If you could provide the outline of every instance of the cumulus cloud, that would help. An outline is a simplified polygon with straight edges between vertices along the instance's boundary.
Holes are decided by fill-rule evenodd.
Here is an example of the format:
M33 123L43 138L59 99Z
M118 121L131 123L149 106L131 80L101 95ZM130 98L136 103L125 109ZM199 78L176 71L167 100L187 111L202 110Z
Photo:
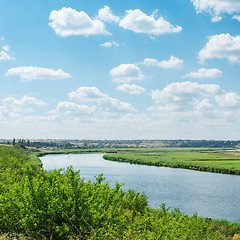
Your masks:
M20 119L24 114L31 114L36 111L35 110L36 107L41 107L48 106L46 105L48 104L43 101L30 96L25 96L23 97L18 99L13 97L8 97L3 99L2 102L2 106L0 106L0 116L2 113L2 117L6 119L8 119L12 118L16 120L16 119ZM1 119L1 115L0 117Z
M192 123L209 127L210 122L214 127L217 121L220 125L220 121L224 125L239 122L238 119L240 115L239 106L240 108L240 97L237 93L231 92L227 92L218 85L212 84L200 84L188 81L186 82L181 82L171 83L161 90L152 91L152 98L155 102L157 104L147 109L152 113L152 117L161 120L172 121L173 124L192 124Z
M84 101L94 101L106 98L108 97L107 95L102 93L98 88L94 87L80 87L75 91L71 92L68 94L69 98L73 100Z
M202 68L200 69L196 72L191 72L185 75L183 78L192 78L196 79L207 78L217 78L222 76L222 72L220 70L216 69L208 69Z
M114 47L118 47L121 45L117 42L114 41L110 42L106 42L102 44L100 44L100 46L105 47L111 47L116 46Z
M5 52L3 49L0 53L0 61L3 60L3 61L12 60L15 58L10 56L9 56L7 52L6 53L6 49Z
M156 101L156 103L166 103L170 104L183 105L187 103L191 103L191 104L195 102L200 98L213 97L216 95L220 94L223 92L219 85L211 84L199 84L195 82L185 81L187 82L180 82L172 83L166 86L162 91L158 90L152 91L152 99Z
M75 35L83 35L87 36L92 35L102 34L106 35L111 33L106 31L104 23L98 19L92 19L92 18L88 16L88 14L83 11L78 12L75 9L63 7L61 10L57 11L58 10L53 10L50 14L49 18L50 22L49 21L49 26L53 28L57 35L64 37Z
M204 99L200 102L197 104L196 103L195 109L201 111L205 111L213 109L215 107L209 102L211 101L207 98Z
M5 105L12 106L16 105L14 106L24 106L29 105L42 106L46 106L47 104L41 100L36 99L35 97L25 96L20 99L17 99L13 97L4 98L2 101L2 103Z
M236 37L232 36L228 33L226 34L214 35L210 37L209 36L209 40L205 46L199 53L199 59L202 64L207 59L219 58L219 59L223 58L227 58L230 62L239 62L240 58L240 36L236 36Z
M183 67L183 60L180 60L179 58L172 56L171 56L169 60L158 61L157 59L147 58L146 57L142 63L142 64L148 66L155 66L163 68L178 69L182 69Z
M80 105L73 102L66 101L63 101L59 102L56 108L56 112L61 113L65 113L71 115L73 115L78 114L76 115L83 114L92 114L95 108L94 106L92 107L91 107L87 105Z
M108 6L104 6L104 8L99 9L98 14L99 19L100 19L104 22L110 22L108 23L114 22L118 23L120 20L120 18L119 17L114 15L111 10Z
M145 76L144 76L139 67L135 64L122 64L110 70L109 74L113 77L113 81L118 83L125 82L130 82L134 80L141 80L147 77Z
M218 106L225 107L229 108L238 107L240 106L240 96L239 96L235 93L233 92L229 93L225 92L224 94L218 95L215 97L216 102L220 105Z
M206 12L213 16L213 18L216 17L216 20L221 14L228 13L226 14L231 14L235 13L240 12L240 1L238 0L195 0L191 0L198 14L199 13Z
M234 14L233 19L239 21L240 23L240 15L235 15Z
M211 21L215 23L216 22L218 22L222 20L222 17L220 16L214 16L216 17L212 17Z
M102 93L98 88L94 87L81 87L76 90L77 91L71 92L69 94L69 98L72 100L82 101L89 102L94 102L98 104L98 108L102 111L111 112L135 112L136 110L131 104L126 102L122 102L119 100L111 97L106 94Z
M176 33L181 31L182 27L178 26L174 26L167 21L162 17L156 18L154 13L150 16L149 16L144 13L139 9L134 9L136 10L127 10L126 12L126 16L120 21L119 26L132 31L136 33L144 33L153 35L157 35L169 33Z
M143 93L147 90L145 88L138 86L134 84L130 85L131 84L124 84L119 86L115 89L117 90L129 93L130 94L134 94L134 95Z
M124 113L131 112L135 112L136 110L131 104L126 102L121 102L120 100L113 98L109 97L104 99L103 99L99 102L100 106L100 108L104 111L111 112L115 112L120 113L118 112Z
M70 74L65 72L61 69L56 70L45 68L39 67L35 67L30 66L26 67L21 67L13 68L9 69L5 75L6 76L20 76L21 79L28 80L37 80L46 79L50 80L65 79L69 78L72 76Z

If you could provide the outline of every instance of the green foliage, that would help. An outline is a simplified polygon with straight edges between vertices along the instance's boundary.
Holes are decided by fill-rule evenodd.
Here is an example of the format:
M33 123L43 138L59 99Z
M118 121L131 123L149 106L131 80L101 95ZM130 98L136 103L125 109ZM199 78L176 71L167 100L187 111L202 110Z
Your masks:
M1 206L0 213L1 230L4 232L12 232L23 233L31 238L64 239L68 239L74 236L87 238L96 235L105 235L108 231L117 231L117 235L122 235L127 228L127 223L132 215L144 210L145 206L140 203L144 200L142 195L137 201L139 194L132 191L131 196L135 201L131 205L134 210L128 213L125 202L129 202L129 198L117 183L115 188L110 188L108 183L102 184L98 181L102 176L98 176L95 183L88 182L86 183L79 177L79 172L75 172L71 167L66 172L62 173L61 170L51 172L41 171L34 177L31 170L26 170L26 174L21 181L9 188L1 197L0 202ZM122 219L125 215L125 224L121 224ZM121 229L117 230L119 225L121 225Z
M134 190L130 189L127 193L124 200L124 206L128 209L133 211L133 213L140 212L140 213L144 213L148 205L147 198L147 197L144 193L140 194L141 193L136 193Z
M25 151L21 149L17 146L13 147L10 147L0 146L0 173L10 170L12 173L13 171L15 175L17 175L21 174L24 167L28 162L29 158L29 157Z
M29 165L29 156L24 150L14 148L0 149L0 235L12 238L21 237L25 239L223 239L239 232L239 225L234 225L227 222L217 222L207 219L200 218L196 216L191 217L181 214L179 209L174 209L171 213L165 203L162 203L160 210L149 209L146 196L131 190L127 192L122 190L122 185L116 182L115 187L111 188L108 183L103 183L104 178L102 174L96 177L94 182L90 181L86 182L80 176L79 171L75 171L70 167L66 171L56 170L48 172L41 169L37 171ZM10 160L6 159L7 154Z
M166 214L170 209L170 207L166 207L166 201L165 203L161 203L160 207L161 209L161 213L162 211L163 215L167 215Z

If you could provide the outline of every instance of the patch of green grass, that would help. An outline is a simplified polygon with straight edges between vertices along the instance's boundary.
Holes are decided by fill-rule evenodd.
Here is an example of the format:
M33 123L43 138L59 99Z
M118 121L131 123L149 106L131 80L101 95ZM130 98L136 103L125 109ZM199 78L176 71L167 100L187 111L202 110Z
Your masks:
M204 171L215 172L240 175L240 152L225 152L220 149L216 150L217 149L189 148L159 148L157 149L146 149L144 152L144 149L136 149L131 152L126 152L122 151L115 154L107 154L103 157L108 160L127 162L135 164L139 164L170 167L179 168L183 168Z

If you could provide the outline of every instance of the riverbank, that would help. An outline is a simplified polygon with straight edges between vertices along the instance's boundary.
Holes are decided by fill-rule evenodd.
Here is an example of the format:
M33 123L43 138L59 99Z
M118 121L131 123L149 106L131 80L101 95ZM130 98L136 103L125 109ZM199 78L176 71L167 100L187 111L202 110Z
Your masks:
M161 166L175 168L181 168L195 170L200 171L220 173L229 174L240 175L240 151L225 151L222 149L215 149L193 148L162 148L160 149L148 149L146 152L142 149L136 149L132 151L124 152L124 151L113 154L104 154L104 159L113 161L126 162L132 164L138 164L154 166Z
M181 168L194 170L201 171L221 173L228 174L240 175L240 151L232 149L229 152L229 149L217 148L167 148L113 148L91 149L68 149L56 151L41 151L34 153L36 157L41 157L48 154L75 154L98 153L105 153L104 159L113 161L126 162L133 164L138 164L156 166L162 166L176 168Z
M80 178L79 173L74 171L70 168L66 172L56 171L49 172L39 169L31 169L29 153L24 149L0 146L0 233L3 236L14 237L18 236L24 239L71 239L77 239L81 238L92 239L185 239L232 239L232 237L240 232L240 227L239 223L231 223L227 221L214 220L202 218L195 215L191 217L180 213L178 209L169 210L164 203L159 210L153 210L148 207L146 196L131 190L127 192L123 191L120 184L116 183L115 187L111 188L108 183L102 184L104 178L101 174L96 178L94 182L85 182Z
M31 152L31 158L37 165L41 164L39 157L50 154L76 154L99 153L105 153L104 158L106 160L122 162L126 162L132 164L137 164L155 166L159 167L161 166L175 168L181 168L194 170L199 171L211 172L227 174L240 175L240 151L232 149L233 150L218 148L124 148L120 149L116 148L104 148L102 149L68 149L56 151L45 151L41 150L37 152L35 151Z

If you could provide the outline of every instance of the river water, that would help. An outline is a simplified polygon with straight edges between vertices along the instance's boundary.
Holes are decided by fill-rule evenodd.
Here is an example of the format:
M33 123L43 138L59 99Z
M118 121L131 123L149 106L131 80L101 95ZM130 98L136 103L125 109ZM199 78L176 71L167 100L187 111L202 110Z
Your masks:
M66 155L63 154L59 155L48 155L41 157L44 169L49 170L62 168L66 168L71 165L76 170L80 170L80 176L86 180L90 180L94 181L94 176L103 173L110 185L114 186L116 180L120 183L125 183L123 190L133 189L139 192L143 192L147 195L150 207L155 208L159 208L160 204L164 202L172 208L179 208L181 212L191 215L197 212L198 216L207 217L217 219L226 219L230 221L240 221L240 176L203 172L181 169L161 167L134 165L127 163L123 163L107 161L102 158L103 154L70 154Z

